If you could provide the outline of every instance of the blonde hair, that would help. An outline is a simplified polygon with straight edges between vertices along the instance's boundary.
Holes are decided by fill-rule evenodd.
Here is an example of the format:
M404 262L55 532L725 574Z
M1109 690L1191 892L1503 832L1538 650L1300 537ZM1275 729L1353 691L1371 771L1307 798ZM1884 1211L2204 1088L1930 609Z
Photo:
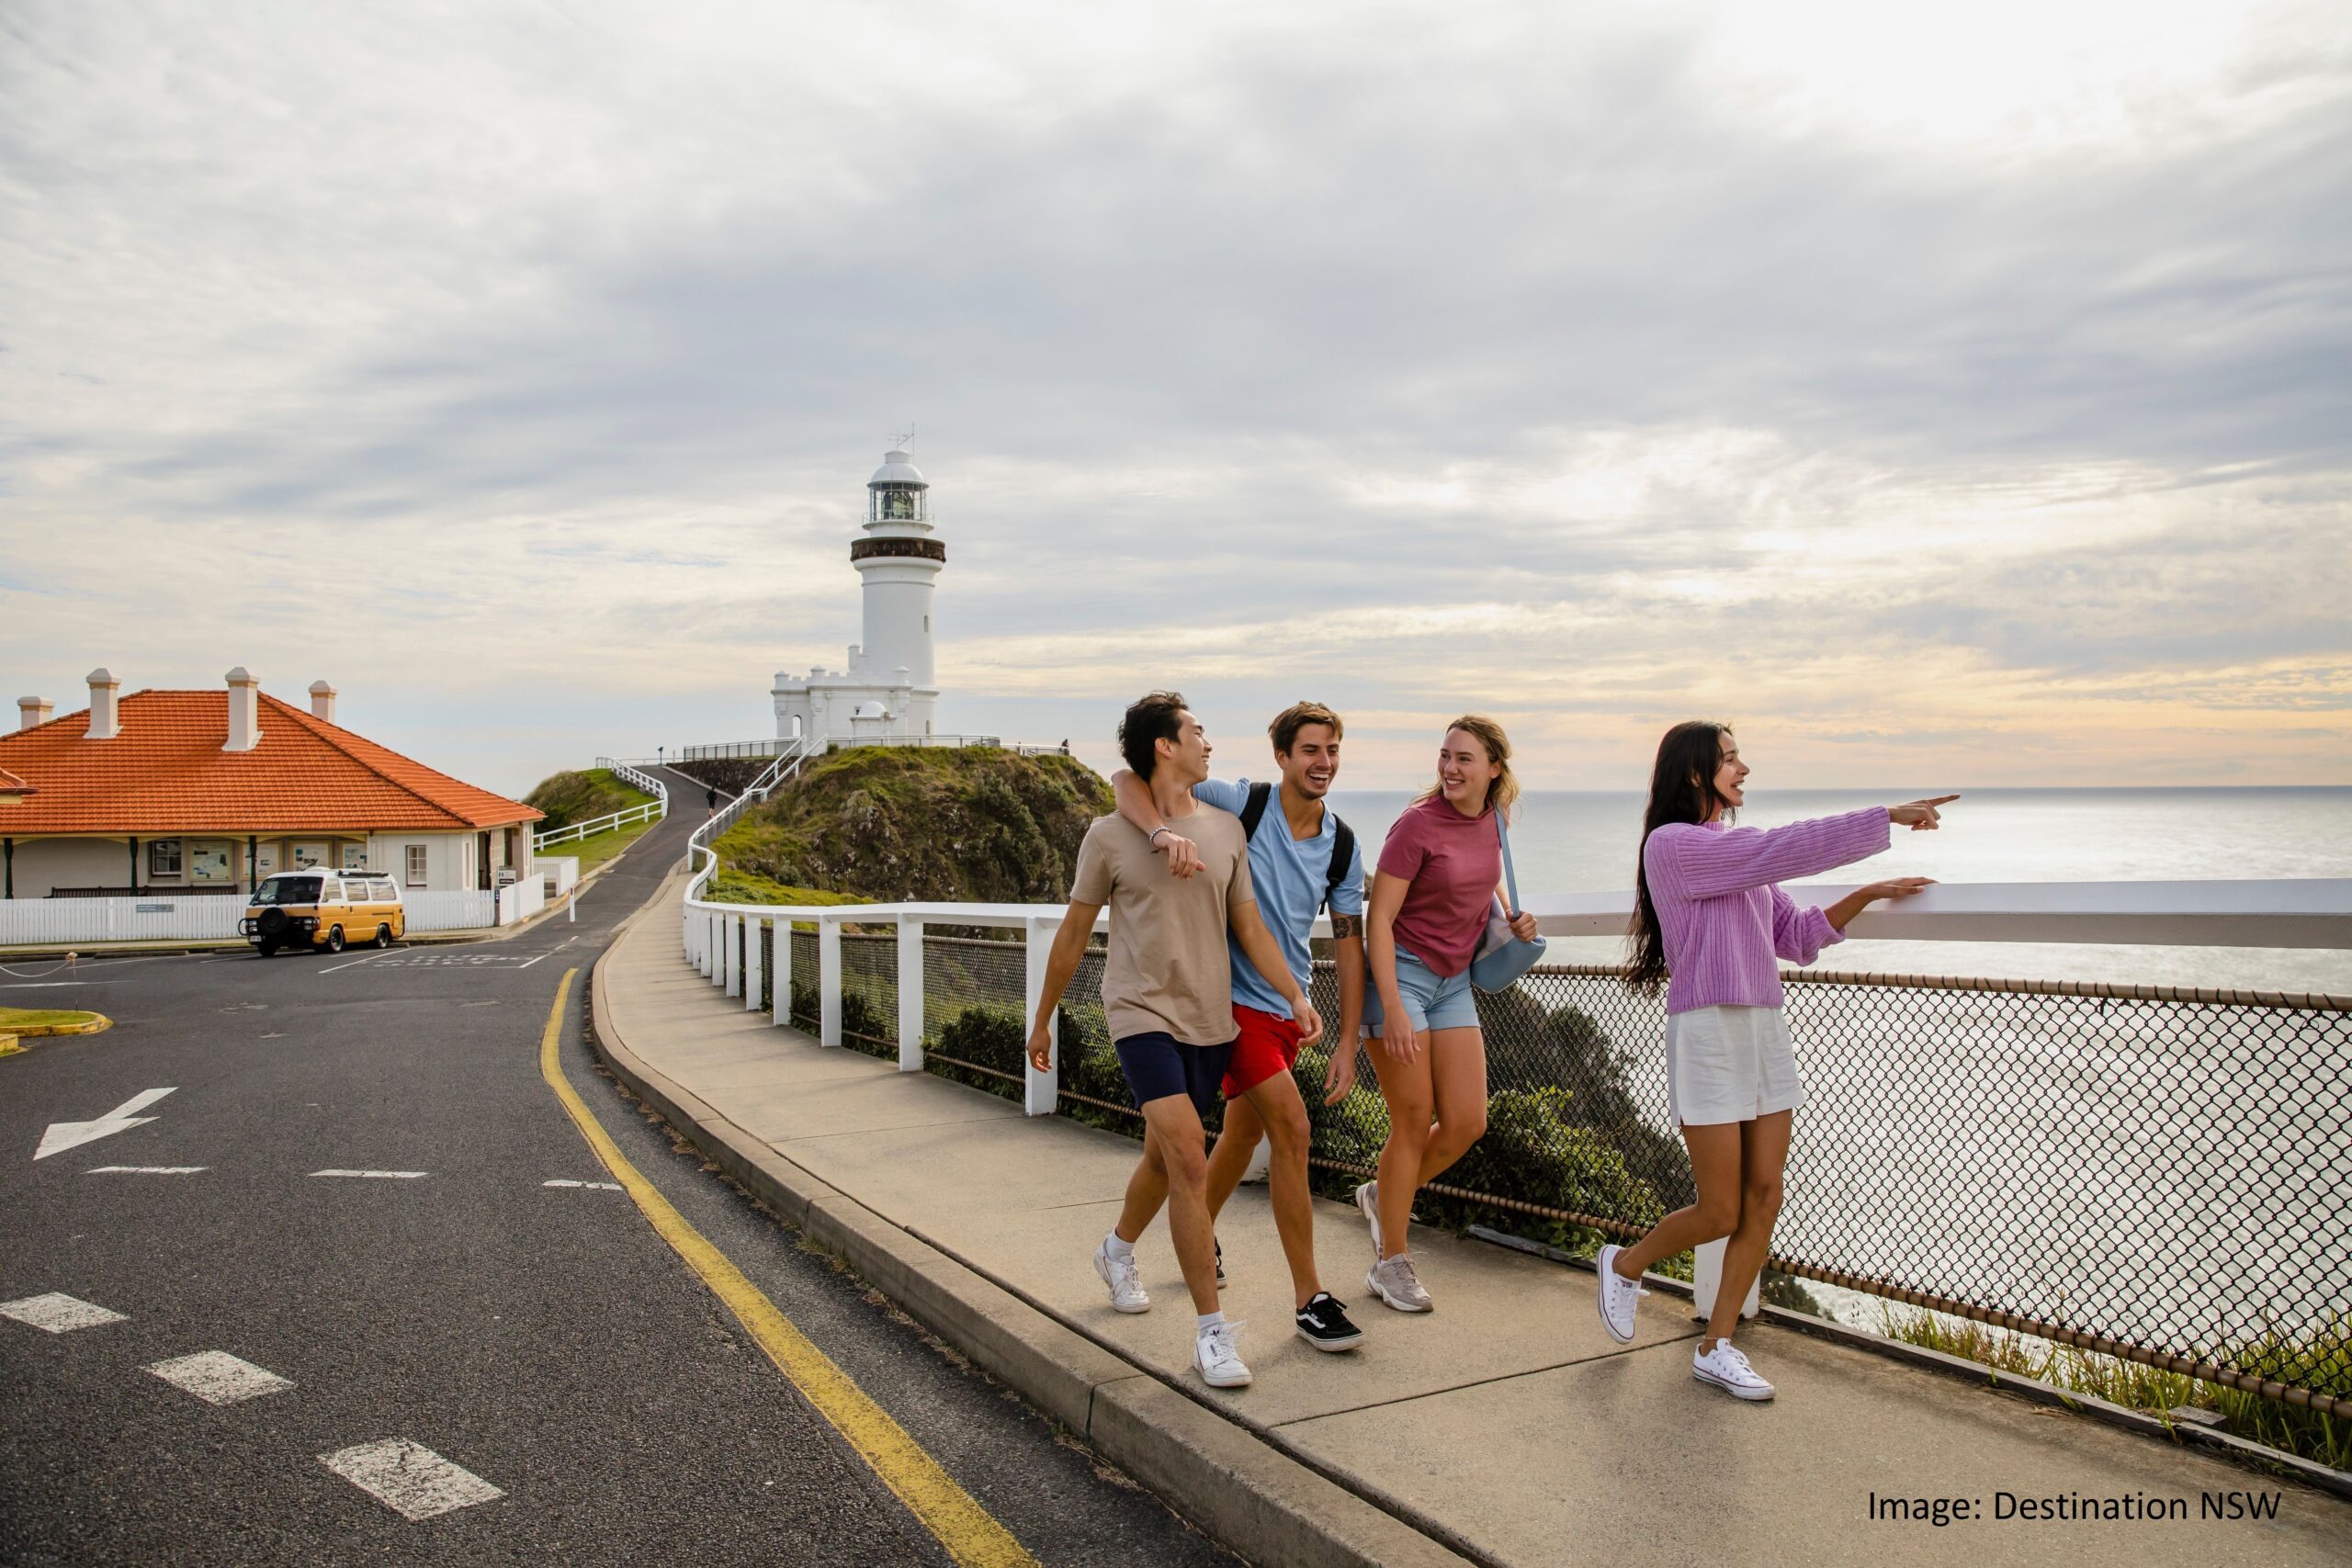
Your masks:
M1472 714L1456 718L1447 728L1447 734L1458 729L1477 739L1498 773L1487 787L1486 808L1499 811L1507 822L1521 790L1509 761L1512 751L1506 733L1496 720L1482 715ZM1435 783L1416 796L1417 802L1441 794L1442 786Z

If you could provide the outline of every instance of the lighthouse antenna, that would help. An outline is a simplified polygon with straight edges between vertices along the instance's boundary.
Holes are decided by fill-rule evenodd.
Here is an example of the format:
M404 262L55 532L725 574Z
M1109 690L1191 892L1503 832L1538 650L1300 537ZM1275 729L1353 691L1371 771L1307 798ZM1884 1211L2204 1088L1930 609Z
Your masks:
M892 439L893 449L903 450L910 450L915 434L914 427L910 424L903 434L893 434Z

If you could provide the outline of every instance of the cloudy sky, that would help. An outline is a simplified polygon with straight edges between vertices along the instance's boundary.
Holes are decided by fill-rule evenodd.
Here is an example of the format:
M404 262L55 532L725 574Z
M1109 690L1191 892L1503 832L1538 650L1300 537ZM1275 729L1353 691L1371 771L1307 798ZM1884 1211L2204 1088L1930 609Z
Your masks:
M390 6L0 3L0 680L77 707L94 664L138 686L210 685L241 662L285 697L326 675L356 728L510 790L597 752L770 734L773 672L839 662L860 630L846 545L887 434L911 422L950 556L938 597L944 727L1108 750L1118 705L1146 686L1180 684L1237 757L1274 706L1314 694L1351 715L1351 785L1416 779L1446 717L1476 706L1506 719L1534 785L1635 788L1657 730L1692 714L1728 718L1786 784L2352 783L2352 11L2339 3L1662 4L1067 6L473 0Z

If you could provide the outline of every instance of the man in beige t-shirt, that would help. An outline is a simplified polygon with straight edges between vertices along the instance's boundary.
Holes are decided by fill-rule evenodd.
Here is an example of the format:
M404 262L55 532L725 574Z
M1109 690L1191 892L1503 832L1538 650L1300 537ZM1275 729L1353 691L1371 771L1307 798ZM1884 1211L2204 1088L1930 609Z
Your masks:
M1082 845L1068 911L1051 950L1028 1049L1039 1071L1052 1067L1052 1014L1075 972L1102 908L1111 910L1110 945L1102 988L1107 1023L1132 1093L1147 1124L1144 1154L1129 1181L1120 1220L1093 1261L1117 1311L1140 1314L1150 1306L1135 1262L1134 1245L1164 1197L1178 1259L1197 1314L1194 1364L1213 1387L1242 1386L1251 1380L1218 1304L1213 1228L1206 1202L1204 1113L1215 1108L1234 1036L1227 931L1261 975L1276 976L1307 1043L1320 1037L1321 1024L1258 914L1244 835L1236 818L1193 802L1191 787L1207 777L1210 745L1179 694L1155 693L1128 708L1118 735L1128 766L1150 787L1164 820L1182 824L1205 861L1201 874L1172 878L1147 839L1114 815L1094 823Z

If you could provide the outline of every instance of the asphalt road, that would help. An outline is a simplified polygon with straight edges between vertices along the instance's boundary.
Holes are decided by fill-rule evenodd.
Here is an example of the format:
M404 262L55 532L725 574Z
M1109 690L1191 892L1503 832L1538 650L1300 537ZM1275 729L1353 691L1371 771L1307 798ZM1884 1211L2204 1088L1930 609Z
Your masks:
M104 1035L45 1041L0 1064L0 1304L58 1293L122 1317L55 1334L0 1314L0 1560L14 1563L946 1563L950 1555L792 1386L609 1179L539 1074L539 1043L562 976L576 968L560 1044L563 1073L636 1167L1039 1561L1056 1565L1235 1562L1019 1400L958 1359L709 1170L596 1069L580 1033L588 966L682 852L703 794L678 780L680 810L590 887L578 911L504 942L340 954L200 955L9 964L0 1003L96 1008L116 1021ZM204 1352L225 1352L292 1385L216 1405L148 1369ZM89 1121L159 1088L143 1122L34 1160L51 1123ZM413 1520L343 1473L349 1470L415 1508L483 1496ZM416 1444L382 1479L365 1468L373 1444Z

